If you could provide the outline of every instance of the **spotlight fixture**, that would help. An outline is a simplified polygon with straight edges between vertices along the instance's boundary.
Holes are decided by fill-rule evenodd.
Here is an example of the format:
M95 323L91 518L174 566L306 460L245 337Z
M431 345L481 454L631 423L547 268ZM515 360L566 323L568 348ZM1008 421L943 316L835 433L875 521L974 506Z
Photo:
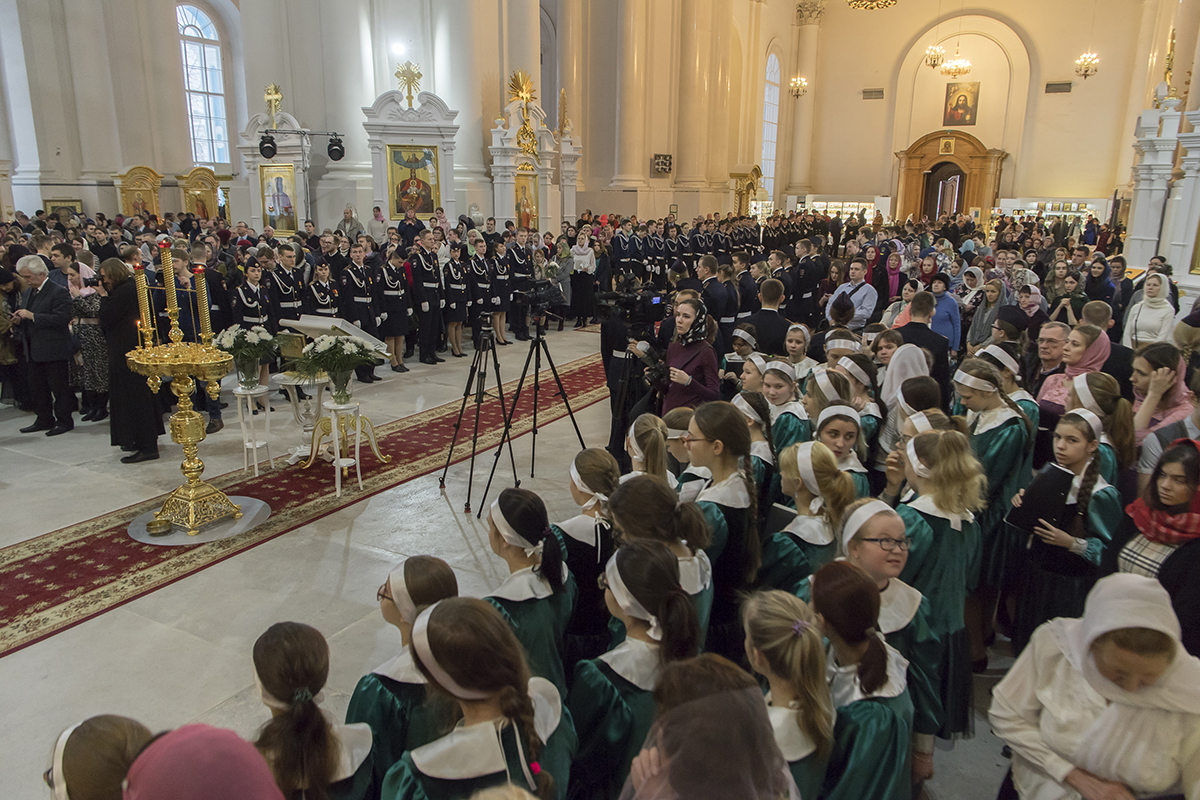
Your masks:
M337 136L331 136L328 143L327 152L329 159L333 161L340 161L345 155L345 149L341 138Z
M944 48L939 45L932 45L925 50L924 64L935 69L942 65L946 56Z
M795 77L790 82L790 92L794 98L799 98L805 95L808 90L808 81L803 77Z
M1092 52L1087 52L1080 56L1075 62L1075 73L1085 79L1085 80L1098 72L1098 65L1099 59L1098 55Z
M270 133L265 133L261 136L258 149L261 156L265 159L271 159L276 155L277 151L276 143L274 138Z

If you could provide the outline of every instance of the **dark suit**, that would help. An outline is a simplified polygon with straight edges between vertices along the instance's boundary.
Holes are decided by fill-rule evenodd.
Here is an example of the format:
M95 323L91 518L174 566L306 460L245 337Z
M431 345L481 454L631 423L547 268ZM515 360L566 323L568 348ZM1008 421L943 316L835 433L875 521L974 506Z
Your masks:
M19 327L25 344L29 374L31 398L39 425L73 425L72 414L75 404L75 397L69 386L69 361L74 353L69 325L72 317L72 297L67 289L46 280L39 289L28 289L22 294L21 307L33 313L34 319L22 319Z
M926 323L913 321L897 329L906 343L910 343L927 350L933 355L933 364L930 374L938 383L942 390L942 410L949 410L951 392L949 360L949 342L944 335L933 332Z
M749 317L746 322L754 326L756 334L757 343L756 350L761 353L772 355L786 355L786 336L791 323L777 310L763 308Z
M1111 346L1110 355L1104 364L1101 371L1110 375L1117 380L1121 390L1121 395L1132 403L1134 401L1133 386L1131 380L1134 354L1132 349L1114 342Z
M1113 298L1109 302L1112 312L1112 319L1116 322L1108 331L1109 337L1114 344L1119 344L1122 338L1125 315L1135 291L1132 280L1125 278L1119 284L1120 298L1116 297L1115 292Z

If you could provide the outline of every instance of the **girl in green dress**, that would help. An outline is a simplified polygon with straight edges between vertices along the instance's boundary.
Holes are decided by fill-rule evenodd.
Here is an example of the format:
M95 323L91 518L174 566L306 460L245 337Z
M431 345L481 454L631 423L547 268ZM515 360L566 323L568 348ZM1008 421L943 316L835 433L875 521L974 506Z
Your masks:
M831 368L836 372L846 377L850 385L852 396L850 404L859 412L862 431L862 443L859 447L860 457L867 463L871 463L877 450L879 437L883 421L886 417L886 409L881 406L877 369L873 357L860 353L854 353L841 359Z
M665 481L669 481L669 474L667 468L667 451L666 447L667 427L662 419L652 414L646 413L636 418L629 428L626 439L626 451L632 462L631 472L621 477L622 482L638 475L647 474Z
M1101 560L1123 518L1123 504L1118 492L1101 477L1097 453L1104 426L1099 417L1087 409L1077 409L1064 414L1054 432L1054 453L1056 462L1074 475L1062 517L1053 521L1039 518L1039 524L1026 536L1028 553L1024 585L1017 599L1012 640L1014 653L1019 654L1039 625L1057 617L1082 617L1085 599L1098 577ZM1011 500L1016 507L1022 504L1023 491Z
M563 661L563 642L577 593L577 586L564 561L563 545L551 529L544 503L538 495L526 489L505 489L492 504L489 516L489 542L492 550L505 561L510 573L508 578L486 598L501 611L512 626L529 659L532 673L551 681L561 694L566 695L566 682Z
M671 489L652 478L641 476L621 484L609 499L609 514L614 526L614 540L618 546L640 539L660 541L672 550L678 561L680 583L695 605L702 642L708 624L713 600L712 565L706 551L711 541L708 523L703 512L696 503L680 503ZM626 634L619 618L612 617L609 627L613 634L612 645L619 644Z
M621 620L627 633L624 642L597 658L577 663L567 704L579 734L579 751L572 765L570 798L617 798L629 773L630 765L646 737L655 714L653 690L664 665L698 654L699 632L694 606L679 582L679 562L665 543L641 538L622 546L609 560L599 580L610 613Z
M667 427L667 451L681 466L680 472L674 479L673 484L681 502L693 502L701 490L706 487L711 480L711 473L705 468L690 464L690 456L683 441L694 410L690 407L680 406L669 411L664 415L663 420Z
M577 594L573 610L564 635L564 674L571 675L578 660L597 657L606 650L609 642L608 623L609 615L605 605L603 591L597 587L597 580L615 549L610 522L607 518L607 499L619 485L619 467L614 457L607 450L589 447L575 456L570 467L570 491L572 499L582 509L580 514L552 526L565 547L565 563L575 582Z
M431 686L453 699L459 721L449 733L427 745L407 752L388 772L383 782L382 800L465 800L481 789L512 783L545 800L565 799L577 743L570 716L562 706L562 697L548 680L531 676L522 646L501 614L488 602L471 598L450 598L430 606L419 614L413 627L412 646L415 663Z
M934 739L941 726L942 716L938 670L942 647L938 639L929 627L930 603L921 593L898 579L907 561L910 542L903 518L884 502L872 499L859 499L848 508L841 536L847 561L861 568L873 578L880 591L880 612L878 629L888 643L908 660L907 683L914 707L912 754L914 784L919 784L933 775Z
M270 709L272 717L259 731L253 743L266 760L284 797L291 798L303 793L314 800L372 800L380 797L380 786L386 767L383 756L375 742L371 727L364 723L345 725L330 724L319 707L329 670L329 648L324 636L312 626L284 621L271 626L254 644L253 659L256 686L263 704Z
M905 522L907 535L912 539L908 558L899 578L923 594L930 602L929 625L943 646L938 662L939 692L944 713L939 738L949 739L972 730L971 706L973 695L969 637L965 628L964 609L968 589L969 567L977 555L980 537L974 514L983 508L986 479L966 437L957 430L942 431L932 430L913 436L896 456L901 471L915 495L896 508ZM896 480L889 469L889 485Z
M766 679L770 688L766 700L775 741L785 759L802 798L817 798L823 783L833 740L834 716L829 687L825 675L825 653L821 635L809 606L794 595L783 591L766 591L753 594L743 604L742 615L746 636L744 647L752 670Z
M872 496L866 468L859 459L859 446L861 442L861 419L857 411L849 405L832 404L825 407L816 418L815 440L827 446L834 454L837 459L839 469L851 475L855 485L856 496L860 498Z
M708 402L697 408L690 423L687 443L693 463L709 468L714 480L699 496L697 502L712 531L712 541L708 553L713 565L714 597L705 648L736 661L741 657L743 636L738 615L738 594L753 584L761 562L761 545L758 533L757 516L758 491L750 467L750 437L743 413L729 402ZM744 471L740 466L743 462L748 466Z
M758 353L753 353L746 357L741 374L740 387L742 391L763 392L763 380L767 367L767 362L764 356Z
M766 509L770 508L768 494L772 485L776 480L776 455L772 439L770 405L763 394L756 392L741 392L733 397L731 402L744 415L751 439L751 462L754 479L759 491L758 503L761 521Z
M345 720L347 724L367 723L375 734L378 759L384 771L401 758L404 752L432 741L447 721L445 704L427 696L427 685L423 676L414 665L410 648L412 626L419 609L437 601L459 595L454 571L443 560L430 556L413 556L393 569L377 594L383 619L400 631L402 647L397 656L360 679L350 699Z
M787 358L785 360L792 365L797 383L803 385L813 368L817 366L817 362L808 356L807 352L810 340L810 333L807 326L797 323L790 326L786 334L785 345Z
M784 361L773 361L762 365L763 376L760 389L771 405L770 411L775 448L779 451L798 442L811 440L811 423L803 405L796 398L796 380L791 364ZM759 367L753 357L747 361L747 366ZM754 391L744 385L744 391Z
M837 556L835 529L840 523L845 509L855 498L855 487L851 476L838 468L837 459L829 448L818 442L808 442L792 446L781 453L780 464L784 492L794 499L795 509L775 505L768 519L768 529L775 530L762 538L762 561L755 585L762 589L777 589L794 593L815 569ZM781 526L779 521L789 514L794 516Z
M821 795L826 800L860 800L864 798L904 798L912 795L910 754L913 707L906 684L907 660L886 642L879 631L880 594L875 581L861 569L841 560L827 563L812 578L812 599L819 629L830 642L826 663L826 673L836 714L832 748Z
M1137 447L1134 428L1134 416L1132 404L1120 394L1120 387L1114 376L1101 372L1091 372L1078 375L1068 382L1066 410L1086 409L1097 415L1102 421L1104 430L1097 453L1101 477L1111 485L1118 485L1120 473L1132 468L1136 462Z
M955 389L968 413L967 418L973 450L988 479L987 503L978 520L981 539L981 549L968 574L970 593L966 609L966 622L970 636L972 662L979 671L987 667L987 642L993 635L991 625L1000 589L1005 584L1005 562L1012 545L1004 520L1011 498L1031 480L1029 461L1035 430L1032 422L1010 397L1002 391L1003 383L995 368L984 359L976 358L964 361L953 377Z
M824 409L830 405L852 405L853 398L850 383L846 376L831 369L818 367L807 379L805 392L801 401L810 420L816 420Z

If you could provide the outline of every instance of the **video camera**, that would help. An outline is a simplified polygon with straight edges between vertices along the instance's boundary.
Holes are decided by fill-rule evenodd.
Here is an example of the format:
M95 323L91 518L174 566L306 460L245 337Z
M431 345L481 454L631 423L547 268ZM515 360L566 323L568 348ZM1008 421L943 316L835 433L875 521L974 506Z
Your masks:
M597 303L607 318L618 317L623 320L632 328L651 326L665 317L668 304L665 292L638 289L631 291L600 292L596 294Z
M558 286L550 281L545 279L534 280L532 287L526 290L513 292L513 303L529 306L536 317L538 311L542 311L551 306L565 305L565 298Z

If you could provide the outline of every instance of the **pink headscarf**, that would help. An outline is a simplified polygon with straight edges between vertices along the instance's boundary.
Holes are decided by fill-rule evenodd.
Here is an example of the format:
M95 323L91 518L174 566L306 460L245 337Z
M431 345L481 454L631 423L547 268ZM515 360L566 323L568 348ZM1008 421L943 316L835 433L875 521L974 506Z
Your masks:
M1136 442L1139 447L1149 434L1163 427L1185 419L1191 414L1193 408L1188 396L1186 381L1186 364L1181 357L1176 370L1176 383L1169 396L1164 397L1170 404L1163 409L1155 411L1149 426L1135 431ZM1135 401L1133 406L1135 415L1144 403L1145 393L1134 387Z
M1028 285L1029 293L1028 299L1022 302L1021 309L1030 317L1034 316L1041 308L1041 300L1042 296L1040 290L1037 286ZM1026 286L1021 286L1019 291L1023 293ZM1107 336L1101 336L1100 339L1107 339ZM1106 352L1105 361L1107 358L1107 350ZM1086 370L1089 371L1097 371L1095 370ZM1101 364L1104 364L1102 359Z
M129 768L123 800L211 800L216 797L225 800L284 800L265 759L255 748L232 731L201 724L191 724L165 734L147 746Z
M86 285L86 281L94 277L96 273L92 268L80 262L76 262L75 266L78 271L81 281L81 285L79 291L80 296L87 296L96 293L97 289L94 287Z
M1111 341L1107 335L1101 333L1093 343L1086 350L1078 362L1073 365L1065 365L1064 372L1047 377L1036 400L1059 405L1065 409L1068 397L1068 386L1076 375L1100 371L1110 355L1111 349Z

